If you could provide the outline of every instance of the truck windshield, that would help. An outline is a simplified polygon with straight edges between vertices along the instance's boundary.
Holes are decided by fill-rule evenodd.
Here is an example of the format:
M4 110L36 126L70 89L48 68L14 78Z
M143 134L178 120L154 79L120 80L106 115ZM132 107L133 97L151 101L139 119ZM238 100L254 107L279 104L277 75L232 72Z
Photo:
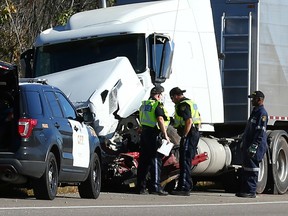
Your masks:
M36 53L34 76L36 77L74 68L115 58L115 57L124 56L129 59L136 73L140 73L146 70L146 57L145 34L128 34L130 35L125 35L88 39L78 40L50 45L39 47L37 48Z

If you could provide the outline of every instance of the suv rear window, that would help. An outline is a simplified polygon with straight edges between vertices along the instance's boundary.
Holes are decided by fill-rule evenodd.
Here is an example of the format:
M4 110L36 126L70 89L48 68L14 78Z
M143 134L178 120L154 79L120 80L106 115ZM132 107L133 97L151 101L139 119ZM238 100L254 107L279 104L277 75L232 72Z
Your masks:
M30 91L29 92L29 97L26 97L26 101L27 100L29 114L34 115L42 115L43 111L42 113L42 108L40 96L38 92Z

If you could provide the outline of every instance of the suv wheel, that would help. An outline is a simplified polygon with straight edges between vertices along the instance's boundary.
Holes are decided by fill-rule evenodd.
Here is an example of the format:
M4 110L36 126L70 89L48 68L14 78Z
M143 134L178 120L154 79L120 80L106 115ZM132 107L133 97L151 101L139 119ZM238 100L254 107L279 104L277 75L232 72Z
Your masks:
M101 171L100 160L97 154L95 153L94 152L93 157L91 160L91 164L89 174L86 180L79 185L78 188L79 194L81 198L91 198L96 199L99 197L101 185Z
M35 197L38 199L52 200L56 197L58 186L58 170L56 158L52 152L50 152L48 156L48 158L45 171L43 175L40 179L35 180L33 187Z

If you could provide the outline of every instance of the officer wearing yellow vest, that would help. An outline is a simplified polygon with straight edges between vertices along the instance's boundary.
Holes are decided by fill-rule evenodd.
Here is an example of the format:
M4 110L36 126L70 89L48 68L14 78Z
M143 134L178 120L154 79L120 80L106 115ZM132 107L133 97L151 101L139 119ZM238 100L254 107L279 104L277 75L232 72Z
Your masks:
M148 100L143 101L139 111L140 122L142 130L141 134L140 143L140 156L139 163L137 171L137 185L139 194L148 194L146 187L146 179L148 172L150 172L151 180L151 188L148 189L151 194L164 195L168 195L168 193L161 188L160 184L160 180L162 163L162 157L164 156L157 152L158 147L161 145L162 138L163 138L170 142L168 135L166 130L169 123L170 119L161 101L162 93L165 89L161 86L154 86L150 92L150 96Z
M199 128L201 123L201 119L196 103L189 99L182 94L187 90L182 90L178 87L174 87L176 88L171 89L170 94L171 99L175 104L174 124L173 125L177 130L177 132L181 138L180 143L179 154L179 158L180 172L178 184L176 190L171 191L171 195L175 195L190 196L190 192L193 186L193 182L191 176L191 167L192 159L195 157L200 136L199 132Z

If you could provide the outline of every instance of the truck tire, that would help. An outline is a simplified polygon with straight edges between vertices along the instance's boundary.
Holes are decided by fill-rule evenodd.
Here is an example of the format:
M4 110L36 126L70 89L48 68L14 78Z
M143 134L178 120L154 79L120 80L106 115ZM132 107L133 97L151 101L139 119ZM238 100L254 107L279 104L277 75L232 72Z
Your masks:
M89 174L86 180L79 185L78 188L79 194L81 198L85 198L96 199L99 197L101 188L101 171L100 160L97 154L98 153L94 153L91 160L91 164L89 172Z
M256 192L259 194L263 193L265 189L267 184L268 174L268 161L267 156L265 153L264 157L261 162L259 168L260 168L258 176L258 180Z
M286 132L282 130L276 130L272 132L271 131L270 137L272 138L270 148L272 161L271 168L272 177L274 186L273 188L273 193L283 194L287 192L288 186L288 147L287 140L288 136ZM274 191L275 188L276 191Z
M41 178L34 181L33 186L34 196L38 199L52 200L56 197L58 186L58 170L56 158L52 152L51 151L48 155L45 172Z

